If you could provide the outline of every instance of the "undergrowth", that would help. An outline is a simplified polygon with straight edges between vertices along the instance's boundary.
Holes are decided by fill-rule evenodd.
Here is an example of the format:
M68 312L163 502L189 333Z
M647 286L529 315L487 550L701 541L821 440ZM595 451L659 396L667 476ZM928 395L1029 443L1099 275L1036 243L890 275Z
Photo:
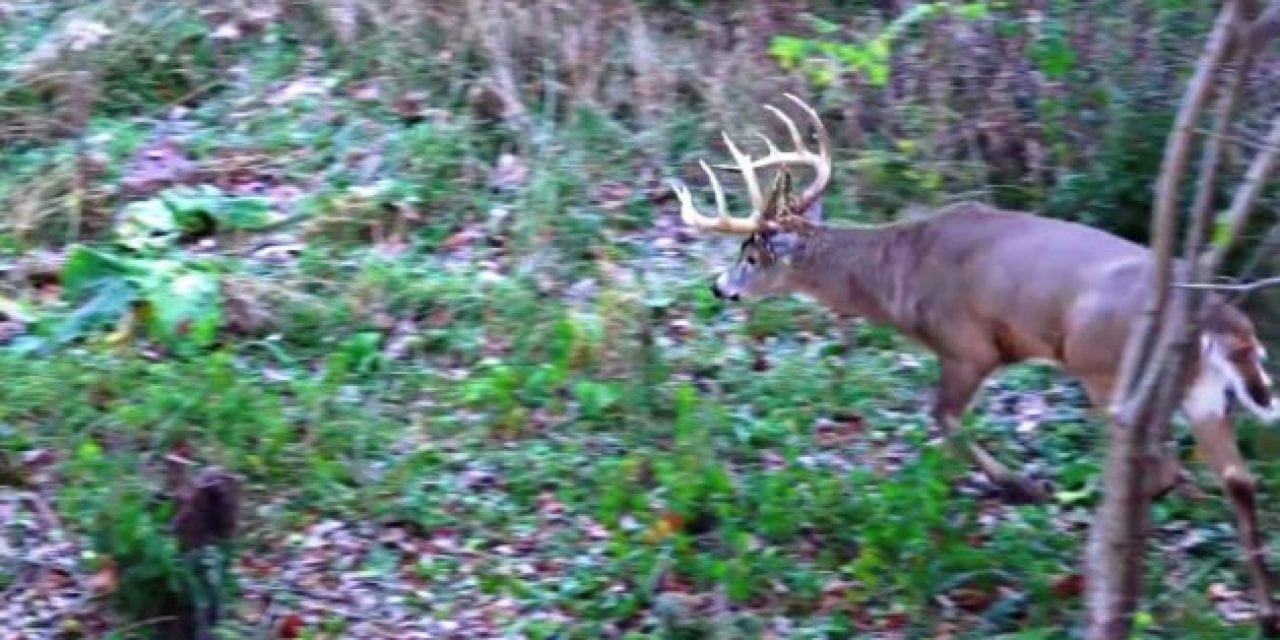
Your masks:
M827 214L835 219L893 220L905 206L966 195L1069 217L1141 238L1173 89L1137 100L1118 93L1137 65L1172 65L1208 19L1192 6L1167 2L1153 20L1173 26L1143 62L1113 63L1067 42L1076 15L1052 2L1041 33L1017 10L978 2L896 21L861 3L814 3L805 14L780 1L731 10L716 3L266 2L256 5L110 0L92 3L18 3L0 29L13 73L1 79L0 240L9 268L0 310L0 479L48 499L82 549L72 563L95 580L108 613L74 610L41 627L143 638L172 601L192 602L195 569L171 537L176 468L220 466L246 483L232 574L222 586L225 638L288 628L307 637L370 637L371 615L317 614L304 606L321 579L297 586L298 562L341 564L349 549L326 547L315 528L350 526L371 543L348 570L376 583L410 585L397 604L410 618L462 625L430 637L750 637L1077 638L1081 541L1096 496L1101 431L1074 386L1049 370L1017 366L990 385L966 422L1000 457L1034 466L1057 490L1049 506L1004 507L941 447L925 416L934 364L885 328L839 322L810 304L786 299L729 307L711 297L706 277L733 256L733 241L690 237L679 229L667 179L700 180L693 160L723 154L714 135L722 126L740 139L782 89L813 95L841 143ZM1207 502L1172 495L1157 505L1158 544L1139 628L1144 637L1240 638L1206 600L1246 582L1235 557L1229 513L1206 478ZM996 39L1026 36L1022 51L1054 81L1036 89L965 84L1014 63L984 49L969 70L949 33ZM1241 440L1261 480L1261 505L1280 478L1267 458L1275 443L1246 423ZM1106 40L1123 41L1129 27L1095 7ZM876 78L907 86L895 100Z

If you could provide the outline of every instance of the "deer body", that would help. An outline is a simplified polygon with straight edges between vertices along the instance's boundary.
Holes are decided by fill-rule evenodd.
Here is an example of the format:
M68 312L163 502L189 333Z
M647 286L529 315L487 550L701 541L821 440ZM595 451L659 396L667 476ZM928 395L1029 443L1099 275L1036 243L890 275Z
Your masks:
M861 317L890 325L941 357L994 367L1032 360L1052 361L1072 375L1099 383L1117 369L1130 331L1147 299L1152 256L1147 248L1085 225L970 203L959 203L943 209L927 219L882 227L850 227L811 225L797 232L799 239L776 287L809 296L839 315ZM1232 365L1242 387L1235 390L1255 412L1267 417L1272 410L1269 382L1257 359L1263 352L1245 315L1211 295L1207 302L1206 330L1213 342L1228 351L1242 345L1254 350ZM726 276L714 285L718 296L741 295Z
M820 152L809 152L793 122L777 109L768 106L785 124L798 151L784 153L765 137L770 153L756 161L724 138L747 187L753 210L750 217L729 217L718 178L703 161L715 193L717 216L699 214L687 189L676 185L683 220L695 228L747 236L736 262L711 284L715 296L734 300L788 294L808 296L841 316L858 316L889 325L930 350L938 359L940 375L930 415L950 442L1013 500L1045 500L1043 489L1005 467L978 444L963 442L960 419L985 379L1005 365L1032 360L1050 361L1081 381L1094 407L1106 409L1128 338L1149 299L1154 255L1145 247L1085 225L968 202L951 205L922 220L871 227L826 225L821 220L821 195L831 175L830 140L816 113L799 99L788 95L816 124ZM1217 296L1207 295L1200 316L1200 348L1187 364L1180 388L1182 408L1203 459L1217 475L1236 515L1238 533L1253 579L1260 616L1280 621L1280 612L1271 600L1272 580L1255 518L1255 481L1241 457L1227 410L1229 393L1259 417L1270 420L1280 414L1260 361L1266 356L1246 315ZM1148 488L1155 495L1173 487L1182 469L1175 455L1163 455ZM815 168L815 182L798 197L791 196L789 165L807 165ZM782 167L767 197L760 190L755 171L772 166Z

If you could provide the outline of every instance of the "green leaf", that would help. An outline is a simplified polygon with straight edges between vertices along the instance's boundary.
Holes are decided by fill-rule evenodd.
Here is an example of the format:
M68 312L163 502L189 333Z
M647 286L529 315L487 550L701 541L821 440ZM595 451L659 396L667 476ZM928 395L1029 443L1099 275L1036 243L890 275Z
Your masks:
M587 380L583 380L574 385L574 394L579 403L584 414L590 416L598 416L616 404L621 394L615 385Z
M92 440L86 439L81 442L76 450L76 460L83 462L92 462L98 460L102 457L102 452L101 447Z
M1232 237L1232 232L1228 217L1225 211L1220 213L1215 217L1211 243L1216 249L1224 249L1230 244Z
M146 291L146 297L152 308L151 322L153 331L161 337L170 340L185 338L202 345L207 344L212 338L211 323L215 329L220 316L219 289L217 278L210 274L189 270L177 274L170 279L161 280Z
M124 278L136 270L136 266L132 261L115 256L105 252L82 245L78 245L72 248L60 275L60 280L66 294L75 297L90 289L98 287L108 280Z
M203 184L195 187L187 186L174 187L161 193L160 197L174 213L181 227L190 229L201 224L203 218L211 218L220 229L254 229L271 221L271 203L265 198L253 196L233 196L226 194L214 185Z
M1059 20L1045 23L1043 34L1030 46L1029 55L1043 73L1052 78L1060 78L1070 71L1076 62L1076 54L1066 36L1065 29Z
M95 295L64 319L52 330L54 343L62 344L82 336L90 329L102 323L118 319L138 296L137 288L128 280L121 278L99 280Z
M269 201L265 198L245 196L225 199L214 211L214 217L221 227L232 229L252 230L263 226L271 221L271 210Z
M867 70L868 81L874 86L883 86L887 83L888 69L888 65L871 65Z
M982 18L988 16L988 9L985 2L976 2L959 5L954 9L956 14L962 18L972 20Z
M806 40L790 36L776 36L770 41L769 51L770 55L777 59L778 63L785 68L790 68L796 65L806 54L810 43Z
M178 220L163 200L149 199L128 204L120 214L120 220L116 230L117 241L123 246L136 251L145 251L151 249L161 249L170 247L176 240L179 229Z
M811 27L818 33L824 35L830 35L838 31L839 24L811 14L807 14L806 17Z
M225 197L223 192L214 185L203 184L196 186L178 186L167 189L160 193L158 197L176 216L183 217L201 213L208 213L217 206L219 201Z

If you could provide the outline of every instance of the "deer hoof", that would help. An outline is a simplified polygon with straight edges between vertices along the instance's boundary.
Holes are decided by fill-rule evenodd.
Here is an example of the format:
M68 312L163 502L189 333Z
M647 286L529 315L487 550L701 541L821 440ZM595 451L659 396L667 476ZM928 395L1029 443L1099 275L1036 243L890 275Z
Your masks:
M1049 501L1049 489L1045 484L1036 482L1022 476L1013 475L1002 479L999 483L1003 498L1006 503L1015 505L1034 504L1041 504Z

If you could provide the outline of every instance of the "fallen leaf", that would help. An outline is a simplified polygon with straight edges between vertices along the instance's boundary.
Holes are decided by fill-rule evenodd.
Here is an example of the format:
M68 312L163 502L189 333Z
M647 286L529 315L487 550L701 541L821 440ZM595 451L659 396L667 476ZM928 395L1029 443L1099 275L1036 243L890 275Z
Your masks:
M958 608L969 613L976 613L987 609L995 599L995 593L977 588L962 587L951 590L948 595Z
M509 153L505 153L500 155L495 166L488 179L490 188L508 191L518 189L527 182L530 172L527 164L518 156Z
M299 614L292 612L282 617L276 626L275 633L275 638L286 639L294 639L300 637L303 625L303 621Z
M1236 599L1240 597L1240 593L1236 590L1232 589L1223 583L1213 583L1207 588L1206 593L1210 600L1217 602Z
M240 28L234 21L229 21L221 25L212 33L210 37L215 40L232 41L240 39L242 35Z
M103 561L102 567L88 580L88 585L92 594L96 597L101 597L113 593L116 589L118 585L118 571L116 563L112 559L108 558Z
M1051 590L1057 597L1072 598L1080 596L1083 591L1085 583L1084 576L1078 573L1074 573L1056 577L1051 586Z
M651 543L659 542L663 540L682 529L684 525L683 518L677 513L669 511L663 513L643 535L644 540Z

